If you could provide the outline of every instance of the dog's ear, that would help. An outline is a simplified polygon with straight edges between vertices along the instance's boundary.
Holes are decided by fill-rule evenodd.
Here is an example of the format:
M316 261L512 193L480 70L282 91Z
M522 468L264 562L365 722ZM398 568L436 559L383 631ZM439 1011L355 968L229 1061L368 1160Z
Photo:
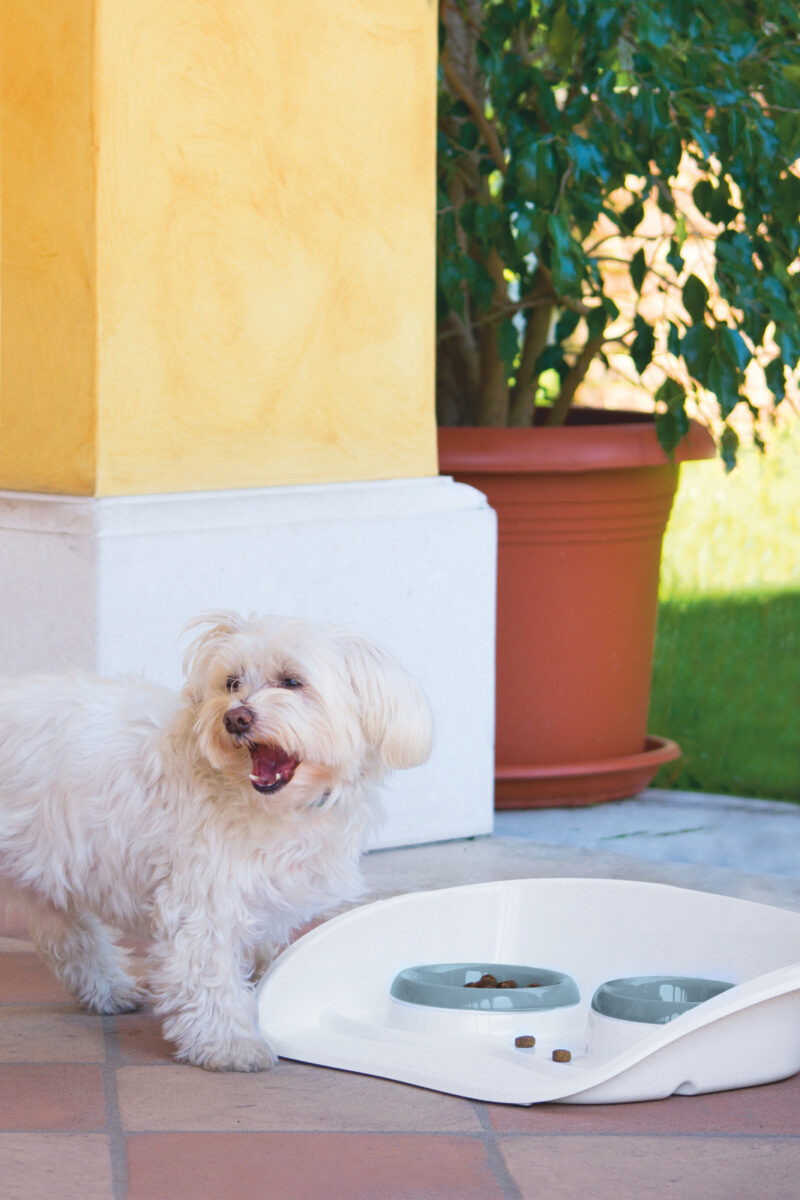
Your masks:
M426 697L420 686L385 648L366 638L347 633L340 637L352 685L360 703L362 728L368 740L377 750L384 765L390 769L409 768L425 762L431 753L433 732L430 708Z
M202 698L202 689L210 662L226 639L242 631L249 624L242 616L232 611L215 611L197 616L188 622L184 628L184 633L201 626L207 626L206 630L193 640L186 649L183 661L183 669L186 681L183 691L188 700L197 704Z

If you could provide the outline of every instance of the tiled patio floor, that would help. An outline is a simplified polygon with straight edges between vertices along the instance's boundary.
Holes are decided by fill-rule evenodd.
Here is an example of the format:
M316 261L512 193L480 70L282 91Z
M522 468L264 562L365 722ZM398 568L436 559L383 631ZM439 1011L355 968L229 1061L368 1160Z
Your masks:
M293 1200L453 1200L519 1198L589 1200L626 1196L641 1198L796 1200L800 1175L800 1077L753 1089L647 1103L594 1106L544 1105L526 1108L478 1103L379 1079L284 1062L267 1075L213 1074L174 1063L151 1013L102 1018L80 1013L37 959L28 940L24 917L6 904L8 892L0 893L0 1199L7 1200L243 1200L266 1197ZM644 865L632 859L495 838L370 855L367 870L376 894L515 875L613 875L710 888L800 909L800 882L703 869L703 883L689 873L700 868Z

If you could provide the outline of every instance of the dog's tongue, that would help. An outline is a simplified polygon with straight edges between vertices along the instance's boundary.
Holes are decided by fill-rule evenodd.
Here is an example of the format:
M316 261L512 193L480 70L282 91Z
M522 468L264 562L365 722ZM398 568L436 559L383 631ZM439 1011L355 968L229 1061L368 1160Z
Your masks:
M298 760L276 745L260 744L251 749L252 768L251 781L257 791L275 791L290 781L298 765Z

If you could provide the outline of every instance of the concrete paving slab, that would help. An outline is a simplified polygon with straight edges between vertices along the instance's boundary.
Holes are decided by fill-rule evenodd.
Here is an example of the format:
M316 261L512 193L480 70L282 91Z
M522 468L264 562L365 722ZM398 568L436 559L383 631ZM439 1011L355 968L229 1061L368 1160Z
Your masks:
M531 877L610 878L657 882L721 894L792 909L800 910L800 880L773 874L753 874L708 864L660 863L596 848L548 845L525 838L492 835L486 837L380 851L367 855L364 863L368 889L367 901L402 893L494 880Z
M614 851L654 863L708 864L751 874L771 874L800 880L800 804L658 789L650 789L631 799L582 808L561 808L507 811L495 813L495 834L529 839L541 844L579 847L593 850Z

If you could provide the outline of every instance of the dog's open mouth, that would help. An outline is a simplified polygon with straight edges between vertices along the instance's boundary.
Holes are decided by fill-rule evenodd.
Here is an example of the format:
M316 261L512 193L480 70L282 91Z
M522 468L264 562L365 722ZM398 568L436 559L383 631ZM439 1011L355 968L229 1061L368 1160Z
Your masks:
M292 778L299 764L299 760L289 754L279 746L272 744L258 744L250 748L252 763L252 771L250 778L253 787L260 793L273 794L285 786Z

